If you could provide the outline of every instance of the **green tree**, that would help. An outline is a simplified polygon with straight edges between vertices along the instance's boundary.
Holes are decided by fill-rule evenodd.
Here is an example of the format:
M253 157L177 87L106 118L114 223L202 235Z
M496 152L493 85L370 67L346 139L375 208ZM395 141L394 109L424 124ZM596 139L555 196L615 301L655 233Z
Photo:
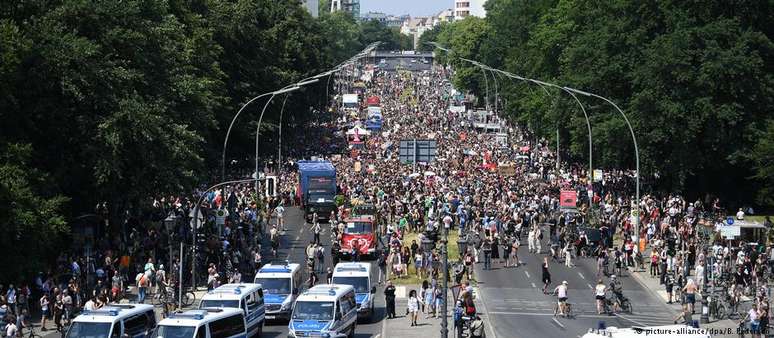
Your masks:
M31 278L36 272L45 270L47 258L55 254L60 243L57 239L66 231L67 224L62 210L67 202L67 198L51 193L51 183L45 174L28 166L34 153L31 145L11 144L3 144L0 148L0 264L3 268L2 283L13 283Z
M757 142L753 148L749 158L754 164L755 173L754 177L760 184L760 189L758 192L758 199L759 203L769 206L774 206L774 119L768 119L765 130L757 134Z

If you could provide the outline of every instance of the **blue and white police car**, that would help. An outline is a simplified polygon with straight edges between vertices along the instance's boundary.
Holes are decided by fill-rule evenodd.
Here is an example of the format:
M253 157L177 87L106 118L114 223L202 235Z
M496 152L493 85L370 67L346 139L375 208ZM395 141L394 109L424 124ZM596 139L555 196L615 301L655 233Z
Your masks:
M296 301L288 326L289 330L288 337L314 337L333 338L354 337L357 323L357 306L355 300L355 290L349 285L321 284L313 287L301 294Z
M288 263L286 264L268 264L262 267L255 276L255 283L260 284L264 293L264 301L266 305L266 320L281 319L289 319L292 312L294 302L298 295L303 282L300 265L295 263Z
M247 327L248 337L261 337L265 319L265 307L262 288L260 284L246 283L239 284L225 284L207 293L203 296L199 306L200 309L213 308L234 308L241 309L244 313L246 319Z
M371 264L366 262L344 262L336 265L333 272L332 283L350 285L354 288L356 295L356 301L358 308L358 317L372 319L374 312L374 298L376 290L375 286L372 286L371 277Z

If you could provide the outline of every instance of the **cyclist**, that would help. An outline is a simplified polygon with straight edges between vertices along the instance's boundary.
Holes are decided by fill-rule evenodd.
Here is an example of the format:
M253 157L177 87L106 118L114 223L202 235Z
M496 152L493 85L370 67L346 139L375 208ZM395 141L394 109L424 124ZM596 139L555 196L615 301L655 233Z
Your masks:
M604 310L604 305L606 292L607 288L604 283L602 279L599 279L594 289L597 308L598 314L602 314Z
M612 275L610 283L609 288L612 291L616 298L616 300L614 303L614 311L620 311L620 307L624 299L622 287L622 283L618 280L616 275Z
M563 316L566 314L565 308L568 297L567 291L568 291L568 281L564 281L554 289L554 293L557 295L559 311L559 314Z

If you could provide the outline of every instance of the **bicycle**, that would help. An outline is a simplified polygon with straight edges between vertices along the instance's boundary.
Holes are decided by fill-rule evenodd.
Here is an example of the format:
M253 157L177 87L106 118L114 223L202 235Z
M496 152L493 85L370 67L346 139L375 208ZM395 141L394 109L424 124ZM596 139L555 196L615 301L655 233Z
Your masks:
M572 304L566 301L564 303L565 312L563 316L566 318L570 318L570 319L574 318L574 315L572 311ZM554 307L554 317L556 317L559 313L559 307L560 303L558 302L557 302Z
M26 327L28 329L29 333L28 335L21 335L22 337L31 338L43 338L43 336L34 332L34 325L30 324L30 325Z

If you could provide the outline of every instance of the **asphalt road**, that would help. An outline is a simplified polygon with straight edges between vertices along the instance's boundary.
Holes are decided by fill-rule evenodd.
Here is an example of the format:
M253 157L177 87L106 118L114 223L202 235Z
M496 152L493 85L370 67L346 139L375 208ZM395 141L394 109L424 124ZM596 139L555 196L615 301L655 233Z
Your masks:
M287 232L282 236L278 258L282 260L288 259L292 263L298 263L306 267L305 248L314 237L309 225L304 223L302 210L293 207L286 209L285 220L287 227ZM357 325L356 337L361 338L376 337L381 335L385 308L382 285L377 285L374 321L360 320ZM262 336L272 338L276 337L287 338L287 321L267 321ZM331 266L330 254L331 238L327 223L323 227L323 232L320 237L326 252L326 268ZM319 276L319 283L325 283L325 274ZM377 271L373 261L372 271ZM309 278L304 270L304 279ZM263 247L268 248L271 246L267 243ZM371 280L376 280L375 274Z
M426 64L421 62L421 58L415 58L410 55L406 55L402 57L398 57L384 58L385 62L383 63L377 63L382 70L389 71L394 71L398 68L407 70L412 71L419 71L430 70L432 67L432 61ZM416 62L411 62L412 59L416 59Z
M627 274L622 277L624 295L633 302L633 313L610 316L597 314L593 288L597 282L595 260L591 258L581 258L572 260L575 266L571 268L556 262L549 262L552 282L551 289L566 280L569 286L568 296L575 315L574 319L553 316L556 297L542 294L541 265L548 248L543 244L543 254L529 254L525 237L518 255L523 264L519 267L504 268L498 263L493 264L493 270L482 271L483 263L477 265L480 295L485 305L484 311L488 312L489 325L493 327L497 338L563 337L580 337L591 328L596 328L601 320L608 326L624 327L664 325L672 324L673 312L658 298Z

